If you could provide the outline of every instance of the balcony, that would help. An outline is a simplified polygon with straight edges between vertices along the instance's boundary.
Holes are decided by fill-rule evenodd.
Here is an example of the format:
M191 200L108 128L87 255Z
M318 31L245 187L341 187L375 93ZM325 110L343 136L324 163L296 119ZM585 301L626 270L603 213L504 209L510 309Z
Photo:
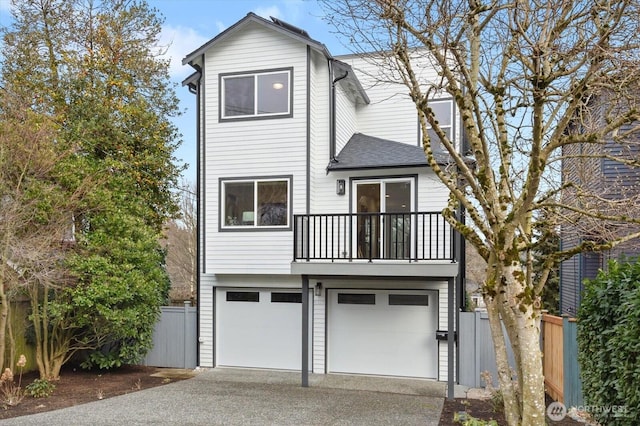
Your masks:
M453 233L453 229L445 220L440 212L412 212L408 213L362 213L294 215L294 239L292 273L327 274L364 275L379 274L385 276L395 275L440 276L455 276L457 271Z

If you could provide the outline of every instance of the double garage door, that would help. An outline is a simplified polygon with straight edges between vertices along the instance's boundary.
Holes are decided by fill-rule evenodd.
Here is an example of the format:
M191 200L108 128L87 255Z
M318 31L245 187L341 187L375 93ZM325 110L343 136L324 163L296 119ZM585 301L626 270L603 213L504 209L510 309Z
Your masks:
M326 335L327 368L329 372L437 378L437 343L435 339L435 331L437 327L437 292L422 290L352 290L330 289L328 293ZM301 364L301 294L299 290L251 289L240 290L219 288L217 292L216 308L217 334L217 365L230 366L300 370ZM326 309L319 306L315 309Z

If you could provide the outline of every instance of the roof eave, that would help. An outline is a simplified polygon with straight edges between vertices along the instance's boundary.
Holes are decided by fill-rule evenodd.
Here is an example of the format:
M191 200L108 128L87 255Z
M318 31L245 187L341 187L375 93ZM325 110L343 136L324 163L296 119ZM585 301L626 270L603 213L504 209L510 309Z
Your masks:
M330 164L327 168L327 172L349 171L362 170L374 170L389 169L412 168L427 168L430 166L426 163L422 164L405 164L383 165L359 166L347 166L343 167L337 166L333 166Z
M186 56L182 61L182 65L191 65L194 60L198 58L214 45L225 39L234 33L240 28L251 22L259 23L281 33L298 40L321 52L328 58L332 57L330 53L324 44L310 38L305 37L267 20L250 11L245 17L210 40Z

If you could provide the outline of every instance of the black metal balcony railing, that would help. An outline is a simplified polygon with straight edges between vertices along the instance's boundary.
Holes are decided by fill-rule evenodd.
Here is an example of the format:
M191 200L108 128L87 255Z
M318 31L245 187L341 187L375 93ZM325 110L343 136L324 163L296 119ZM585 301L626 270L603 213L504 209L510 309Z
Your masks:
M350 261L362 259L371 261L375 259L419 261L424 260L454 260L454 244L453 231L440 212L412 212L410 213L363 213L294 215L294 261L329 260L333 261L344 260Z

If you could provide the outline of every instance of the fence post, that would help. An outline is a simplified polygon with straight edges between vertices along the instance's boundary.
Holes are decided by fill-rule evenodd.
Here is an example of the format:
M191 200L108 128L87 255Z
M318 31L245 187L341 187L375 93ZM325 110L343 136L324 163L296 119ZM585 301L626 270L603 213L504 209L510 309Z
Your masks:
M564 378L563 388L564 402L567 407L578 406L583 405L582 393L580 375L580 370L577 358L578 349L577 340L577 322L575 318L569 318L566 314L563 317L563 345L564 349L563 354Z
M187 368L188 349L186 340L189 330L188 313L188 309L192 303L189 301L184 301L184 312L183 319L184 323L183 328L183 368Z

